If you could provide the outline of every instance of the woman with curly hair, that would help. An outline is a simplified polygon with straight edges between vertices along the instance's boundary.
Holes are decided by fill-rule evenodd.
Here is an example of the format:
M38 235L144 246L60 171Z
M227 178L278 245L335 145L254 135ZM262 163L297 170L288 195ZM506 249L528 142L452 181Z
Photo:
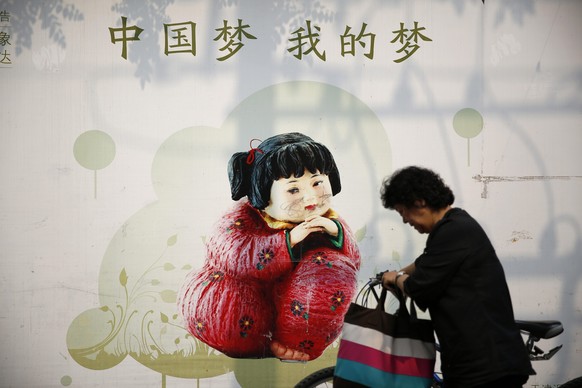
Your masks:
M345 314L356 290L360 256L354 237L346 223L331 207L331 198L341 191L340 176L332 154L325 146L300 133L288 133L271 137L249 151L235 153L229 161L228 168L232 199L237 201L233 208L218 221L215 231L207 241L207 253L204 267L188 275L179 302L188 329L193 336L230 357L258 358L271 357L292 361L304 361L316 359L339 335Z
M382 183L381 198L384 207L398 212L404 222L423 234L428 234L424 251L414 262L401 270L384 272L383 285L388 289L396 287L413 299L422 310L428 309L441 347L441 366L446 388L522 387L533 372L521 335L515 324L511 298L502 266L490 241L483 229L465 210L452 207L455 198L453 193L437 173L425 168L412 166L397 171Z

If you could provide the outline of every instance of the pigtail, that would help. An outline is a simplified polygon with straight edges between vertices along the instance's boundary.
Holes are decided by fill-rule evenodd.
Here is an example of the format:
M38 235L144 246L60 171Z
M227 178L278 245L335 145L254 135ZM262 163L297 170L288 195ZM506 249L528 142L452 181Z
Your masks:
M249 193L252 167L247 161L250 152L238 152L233 154L228 163L228 174L231 190L231 197L233 200L237 200L245 196Z

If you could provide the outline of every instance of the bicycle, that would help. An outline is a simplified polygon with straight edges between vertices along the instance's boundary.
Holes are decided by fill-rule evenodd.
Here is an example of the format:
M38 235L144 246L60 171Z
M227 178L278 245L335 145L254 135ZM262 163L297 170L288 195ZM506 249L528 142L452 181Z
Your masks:
M515 320L516 323L522 334L528 337L524 342L531 361L543 361L550 360L564 345L560 345L546 352L538 347L537 344L540 340L553 338L561 334L564 330L562 323L556 320L532 321L534 320ZM333 387L335 366L331 366L316 371L307 376L294 386L296 388ZM379 297L374 287L381 285L381 281L382 273L378 273L375 277L370 279L360 291L356 300L362 296L366 302L372 293L378 303ZM560 385L560 388L582 388L582 376L580 376ZM441 372L434 371L431 388L445 388ZM439 351L439 347L436 343L436 350Z

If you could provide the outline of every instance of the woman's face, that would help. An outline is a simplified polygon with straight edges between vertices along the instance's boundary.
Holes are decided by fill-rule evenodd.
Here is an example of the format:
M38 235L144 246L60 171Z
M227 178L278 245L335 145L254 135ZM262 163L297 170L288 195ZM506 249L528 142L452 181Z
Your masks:
M401 216L404 223L410 225L420 233L430 233L438 220L436 219L433 211L422 202L419 202L410 208L400 204L395 205L394 208Z
M331 185L328 176L319 172L313 173L306 170L301 177L292 176L288 178L281 178L273 182L271 189L269 204L264 210L268 215L277 220L298 223L305 221L308 217L316 215L320 216L326 213L330 209L332 193Z

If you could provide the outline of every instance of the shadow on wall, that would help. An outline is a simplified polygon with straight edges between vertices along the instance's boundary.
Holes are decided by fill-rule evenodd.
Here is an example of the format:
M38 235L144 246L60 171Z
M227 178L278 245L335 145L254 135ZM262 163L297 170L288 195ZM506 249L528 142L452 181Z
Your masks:
M118 13L120 17L111 17L111 27L120 27L122 16L135 23L143 30L140 36L141 44L134 46L128 60L136 66L135 76L139 81L142 88L151 81L154 75L162 76L164 72L163 58L164 50L160 45L158 35L163 29L163 23L170 23L170 18L166 13L168 8L175 0L158 0L154 2L135 0L124 0L114 4L111 8L112 12ZM10 13L10 23L12 34L15 38L15 54L20 55L24 49L31 49L35 23L41 22L41 30L49 30L50 38L61 48L66 48L67 42L62 27L65 22L82 22L86 17L72 1L58 0L4 0L0 7ZM293 0L286 0L269 3L267 7L259 0L245 2L245 8L253 8L260 9L262 18L276 21L271 31L260 31L270 42L270 47L275 47L289 37L291 29L295 29L307 19L317 23L333 20L341 20L345 18L345 12L341 9L342 5L338 5L339 11L332 11L318 2L304 2L300 4ZM499 10L495 18L496 25L502 23L508 16L521 25L526 15L535 13L535 2L500 2L496 5ZM218 9L240 6L240 0L222 0L211 3L208 14L216 14ZM449 0L458 14L462 14L468 4L463 0ZM212 56L206 56L204 68L208 70L210 64L216 60ZM395 0L386 6L402 7L404 0ZM209 37L216 35L215 26L206 26ZM308 62L313 59L309 57L303 60Z
M62 0L39 1L37 0L9 0L1 2L0 11L7 11L10 15L10 23L12 34L15 38L15 49L16 55L21 55L23 48L32 49L33 30L36 23L39 22L42 30L49 30L50 37L60 48L66 48L66 37L61 27L64 22L69 21L80 22L84 20L84 15L73 3L66 3Z

